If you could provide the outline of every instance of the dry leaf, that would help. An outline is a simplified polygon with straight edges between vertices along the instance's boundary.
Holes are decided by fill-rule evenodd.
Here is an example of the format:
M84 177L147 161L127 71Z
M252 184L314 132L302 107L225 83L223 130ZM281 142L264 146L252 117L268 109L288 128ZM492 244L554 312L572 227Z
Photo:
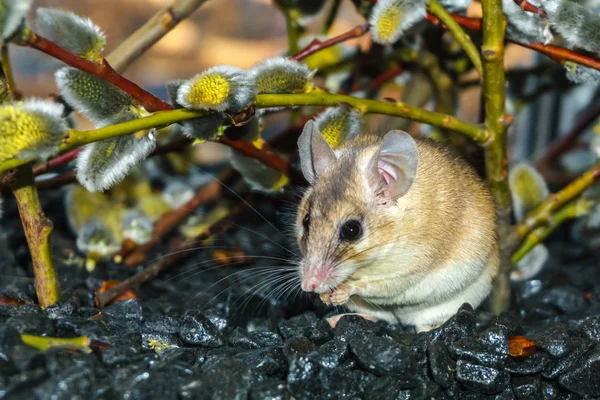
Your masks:
M508 338L509 346L509 353L512 357L525 358L530 357L535 352L536 348L536 343L522 336L512 336Z
M128 290L113 300L111 303L116 302L128 300L137 298L136 294L131 290ZM99 295L107 291L113 287L120 283L120 281L116 280L111 280L109 281L103 281L102 285L99 291Z

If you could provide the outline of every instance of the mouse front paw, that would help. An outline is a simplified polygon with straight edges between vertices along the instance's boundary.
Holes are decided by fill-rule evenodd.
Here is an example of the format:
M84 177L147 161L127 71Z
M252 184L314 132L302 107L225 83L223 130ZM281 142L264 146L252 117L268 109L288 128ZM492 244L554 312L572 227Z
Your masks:
M327 305L339 306L345 304L350 298L350 297L356 293L356 289L353 285L342 283L337 287L328 292L320 294L321 301Z

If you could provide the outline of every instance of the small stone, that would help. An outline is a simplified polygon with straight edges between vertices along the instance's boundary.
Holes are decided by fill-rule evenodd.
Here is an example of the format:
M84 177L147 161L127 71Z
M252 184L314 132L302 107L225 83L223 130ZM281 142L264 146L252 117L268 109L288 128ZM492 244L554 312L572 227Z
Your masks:
M140 347L126 340L113 340L109 347L103 348L100 350L102 363L109 367L113 367L123 365L143 358L150 353L149 351L145 351Z
M179 338L173 334L165 334L149 332L150 333L142 333L141 338L142 348L154 350L158 354L170 347L181 347L183 344Z
M287 377L288 388L296 395L301 398L306 398L307 393L309 397L313 392L321 389L318 385L314 383L319 372L320 367L317 362L304 355L299 355L291 357Z
M505 371L501 371L497 369L470 363L459 359L456 366L456 379L465 386L484 394L493 394L501 392L509 384L510 378L509 374Z
M505 366L504 369L512 374L521 375L528 375L537 374L541 372L550 361L548 354L542 351L537 351L531 356L523 359L510 357Z
M475 327L476 319L475 314L471 305L465 302L459 309L455 315L453 316L440 327L431 331L427 332L427 335L430 343L434 340L442 340L444 343L449 344L455 341L469 336L473 331Z
M45 367L45 358L43 353L39 350L35 348L25 345L20 344L15 346L11 350L11 361L18 371L23 372L40 367Z
M41 313L29 313L25 314L21 314L11 317L6 321L6 325L15 328L19 333L23 333L40 336L53 336L54 330L51 320L45 315Z
M580 328L584 336L596 342L596 343L600 342L600 316L595 316L593 317L589 317L581 324Z
M445 388L448 387L454 383L454 372L456 365L455 361L451 359L446 345L442 341L436 340L430 344L428 349L429 367L431 374L436 383Z
M200 349L196 348L186 348L172 347L166 349L160 353L161 360L166 360L170 362L176 362L174 361L185 363L196 366L200 366L204 364L206 358L204 353Z
M333 338L333 333L328 323L324 320L318 318L314 313L308 312L294 317L288 320L282 320L279 324L279 329L281 336L285 339L296 336L303 336L317 344L322 344Z
M508 359L509 355L508 341L500 328L496 327L492 327L483 332L475 338L471 337L460 339L452 343L449 347L450 354L456 359L461 359L481 365L497 368L502 368Z
M207 347L218 347L223 346L224 342L221 332L209 321L208 318L198 311L194 310L189 310L184 313L179 334L180 338L186 343L194 345L199 345Z
M582 359L584 354L590 349L593 344L593 342L587 339L573 337L570 342L571 350L566 356L559 359L552 360L543 370L542 374L545 378L554 379L566 372L572 369L573 365L578 363Z
M242 353L236 355L235 358L242 361L255 373L262 375L271 377L284 378L286 374L288 365L282 350L279 348L267 348L263 349L252 350Z
M41 398L68 399L75 395L79 398L83 399L88 398L92 398L92 394L95 383L95 372L88 367L82 366L74 366L55 376L54 376L43 384L35 388L36 398ZM52 396L48 395L52 392Z
M542 298L543 302L553 307L563 314L572 314L581 311L587 307L587 305L583 293L578 289L569 285L562 286L553 288L545 292Z
M517 319L511 314L506 312L502 312L492 320L492 326L497 327L502 333L506 337L518 335L521 331L521 326Z
M529 338L536 343L536 349L544 350L549 354L551 358L560 358L567 355L571 350L571 339L569 336L567 326L564 324L554 324L556 325L542 327L540 331L532 333Z
M158 316L151 316L147 318L144 322L143 327L144 330L158 333L171 334L175 334L179 333L181 323L179 318L173 316L167 315L162 315Z
M258 383L253 385L250 391L249 400L292 400L293 398L291 393L287 389L285 381L277 380L279 379L270 378Z
M511 384L513 393L518 400L533 400L542 399L542 392L541 381L539 376L517 376L511 378Z
M383 337L372 337L359 340L357 339L350 341L350 351L362 369L379 376L386 375L400 375L405 378L415 373L415 363L409 347L401 345L389 338Z
M228 338L228 344L235 347L239 347L249 349L255 349L273 346L277 346L283 343L280 337L275 333L267 331L261 331L247 332L237 326Z
M379 329L379 325L360 316L354 315L345 315L339 319L335 327L334 332L335 337L342 338L349 340L353 338L366 338L375 335Z
M600 371L600 349L597 349L574 368L559 378L560 385L571 391L576 393L581 396L597 397L600 396L600 374L597 372Z
M6 362L9 360L11 351L15 346L23 344L19 332L13 327L6 325L0 325L0 361Z
M137 298L116 302L111 304L103 310L103 314L110 317L117 319L124 319L136 321L141 321L143 313L142 307L140 302Z
M285 342L282 348L285 356L289 359L296 355L303 355L308 354L316 350L317 346L313 343L304 337L300 336L290 338Z
M69 301L62 303L57 303L53 305L48 307L44 310L46 314L50 319L54 320L61 319L66 317L70 317L76 311L77 307L74 301Z
M410 393L411 389L415 388L415 383L408 383L400 379L393 377L387 376L385 377L379 377L373 380L364 392L365 398L367 400L407 399L411 398Z
M347 342L342 338L336 338L321 346L318 350L314 351L309 355L311 359L319 363L323 367L329 369L337 368L341 363L344 360L348 357L349 351Z

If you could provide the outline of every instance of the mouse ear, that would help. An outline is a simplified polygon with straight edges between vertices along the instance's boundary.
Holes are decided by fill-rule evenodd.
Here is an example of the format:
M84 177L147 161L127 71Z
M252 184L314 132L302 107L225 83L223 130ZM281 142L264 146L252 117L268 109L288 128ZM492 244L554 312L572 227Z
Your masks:
M411 186L415 178L418 164L418 152L415 140L408 133L397 130L393 130L388 132L385 136L378 152L376 152L370 166L370 175L369 180L374 188L383 183L385 196L392 198L397 198L405 194Z
M305 124L303 131L298 140L299 153L302 172L309 183L313 184L322 173L332 164L337 160L334 152L320 132L315 122L311 120Z

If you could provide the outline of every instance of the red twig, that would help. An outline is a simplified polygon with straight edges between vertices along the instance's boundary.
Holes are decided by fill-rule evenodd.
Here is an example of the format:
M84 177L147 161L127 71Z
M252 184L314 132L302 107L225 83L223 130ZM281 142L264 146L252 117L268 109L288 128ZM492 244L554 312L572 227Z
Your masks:
M539 15L543 18L548 18L547 13L543 10L525 0L514 0L516 4L520 6L524 11L535 13Z
M562 64L567 61L571 61L594 69L600 70L600 60L589 56L583 55L561 47L553 45L545 45L540 43L530 44L523 43L508 39L511 42L517 45L531 49L543 54ZM461 26L470 30L478 31L481 30L481 19L477 18L468 17L452 14L453 19L458 22ZM428 13L426 19L437 25L443 26L436 17Z
M404 72L404 68L401 66L395 66L388 69L370 81L368 87L369 91L377 89L385 83L399 75Z
M103 59L101 64L93 63L74 54L30 30L29 35L22 44L34 48L62 61L71 66L99 77L113 84L129 94L141 104L147 111L152 112L172 109L170 105L127 79L118 73Z
M543 156L535 163L540 172L548 182L556 184L565 184L571 181L574 177L569 174L555 171L553 167L554 162L563 154L573 148L578 141L579 137L583 134L590 125L597 121L600 115L600 102L597 101L590 104L581 117L568 133L555 140L548 148Z
M81 147L73 150L56 157L48 161L33 168L34 176L38 176L47 172L62 165L66 164L74 160L79 152L81 151Z
M359 25L344 33L332 38L325 41L321 41L317 39L315 39L305 48L295 55L289 58L298 61L325 48L330 47L350 39L359 37L367 33L369 28L368 23L363 25Z

